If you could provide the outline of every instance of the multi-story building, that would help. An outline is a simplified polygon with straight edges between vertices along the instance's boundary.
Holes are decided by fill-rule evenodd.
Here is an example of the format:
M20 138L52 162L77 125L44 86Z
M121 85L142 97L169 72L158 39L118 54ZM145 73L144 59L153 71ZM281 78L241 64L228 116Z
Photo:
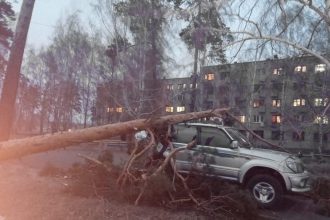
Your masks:
M328 99L330 95L330 80L326 65L314 57L303 56L294 58L282 59L275 58L262 61L228 64L202 67L197 86L196 110L202 110L223 107L231 107L234 113L251 129L264 138L289 148L306 149L329 149L328 139L330 130L328 119L330 112ZM175 79L164 79L163 83L168 93L167 105L164 109L167 113L188 112L191 101L192 78L177 78Z
M163 114L171 114L189 112L191 108L193 90L196 95L195 110L203 110L215 108L230 107L236 116L249 128L262 137L284 147L302 149L315 149L316 151L320 148L330 151L330 128L329 123L330 109L329 105L330 91L330 77L326 65L314 57L304 56L286 59L270 59L262 61L226 64L202 67L195 87L193 85L193 77L162 79L162 94L158 101L163 103ZM106 85L98 90L98 97L101 97L97 105L97 114L96 120L102 123L106 123L131 119L132 115L127 114L136 111L139 107L137 93L133 91L126 91L126 99L121 91L128 88L123 80L117 80L114 85ZM104 95L102 88L111 88L111 95ZM107 107L103 108L105 101L106 99Z

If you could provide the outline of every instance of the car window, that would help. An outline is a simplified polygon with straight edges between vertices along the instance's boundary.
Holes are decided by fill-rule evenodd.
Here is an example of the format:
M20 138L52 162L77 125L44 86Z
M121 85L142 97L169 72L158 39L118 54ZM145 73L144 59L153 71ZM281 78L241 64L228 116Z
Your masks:
M175 142L184 143L190 143L193 139L197 137L197 131L196 127L193 126L177 125L174 128L174 135L173 139Z
M201 130L201 144L206 146L221 147L225 147L229 148L230 146L231 141L229 137L221 130L217 128L215 128L203 127Z
M238 141L239 145L242 147L246 147L251 145L247 138L242 133L241 134L238 130L230 128L226 128L226 130L229 134L234 140Z

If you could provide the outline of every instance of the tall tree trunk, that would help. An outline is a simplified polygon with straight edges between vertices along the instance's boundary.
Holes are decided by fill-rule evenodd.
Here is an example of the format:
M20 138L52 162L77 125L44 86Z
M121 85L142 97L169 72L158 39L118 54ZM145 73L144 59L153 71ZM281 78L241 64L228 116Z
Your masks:
M190 112L194 112L195 111L196 101L196 90L197 82L198 74L197 76L198 59L198 52L199 52L197 47L195 47L194 60L194 66L192 78L192 86L191 99L190 108Z
M192 78L192 86L191 99L190 108L190 112L194 112L195 111L196 103L196 94L197 80L198 76L197 73L198 65L198 61L199 51L197 47L196 43L195 41L194 59L194 66ZM201 3L199 0L198 6L198 10L197 19L200 20L201 7Z
M31 18L35 0L23 0L22 6L17 25L13 42L11 49L9 60L4 81L0 104L0 140L8 140L10 136L15 114L15 104L17 92L20 76L20 72L25 46L26 40Z

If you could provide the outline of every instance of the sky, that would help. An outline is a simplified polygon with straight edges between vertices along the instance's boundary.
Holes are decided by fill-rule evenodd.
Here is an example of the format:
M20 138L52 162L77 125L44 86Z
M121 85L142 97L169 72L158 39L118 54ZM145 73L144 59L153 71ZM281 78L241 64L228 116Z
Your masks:
M94 20L92 13L94 8L90 5L96 1L94 0L35 0L35 2L27 40L27 46L39 47L46 46L51 42L52 35L54 32L54 28L59 20L66 17L67 15L79 12L81 18L83 22L89 23L89 20ZM192 63L193 57L179 37L178 33L170 35L170 37L172 42L168 45L169 56L176 62L169 63L166 65L167 73L171 77L183 77L191 75L192 71ZM15 12L19 13L22 4L22 0L8 0L13 6ZM173 26L172 27L176 29L175 32L178 32L180 28Z
M79 12L82 16L82 19L88 20L92 10L90 4L94 0L35 0L32 18L28 35L27 44L37 46L37 47L42 46L49 44L52 35L54 30L54 27L59 20L67 15L75 12ZM12 4L14 9L17 13L20 11L22 0L9 0Z

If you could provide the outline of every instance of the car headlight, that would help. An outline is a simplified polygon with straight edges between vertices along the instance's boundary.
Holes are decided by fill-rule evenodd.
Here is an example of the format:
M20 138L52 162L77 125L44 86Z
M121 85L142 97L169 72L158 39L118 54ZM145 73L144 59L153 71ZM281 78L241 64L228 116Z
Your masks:
M304 172L304 167L302 163L298 161L297 161L290 157L290 158L287 159L286 162L287 167L295 173L300 173Z

